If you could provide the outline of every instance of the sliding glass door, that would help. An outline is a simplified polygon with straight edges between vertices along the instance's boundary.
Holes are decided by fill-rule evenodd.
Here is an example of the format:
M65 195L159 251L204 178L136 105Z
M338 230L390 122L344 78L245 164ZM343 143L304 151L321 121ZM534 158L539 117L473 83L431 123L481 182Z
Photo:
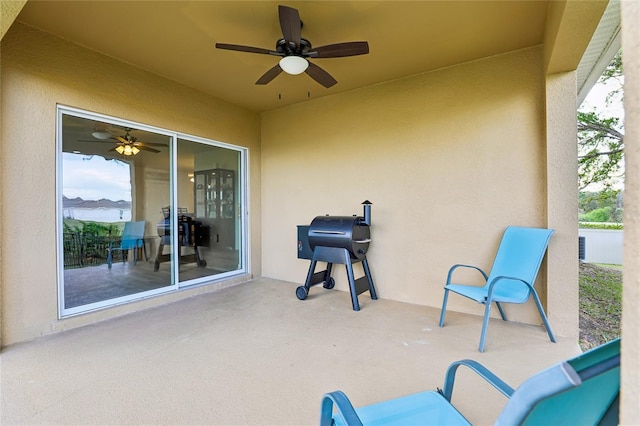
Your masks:
M241 272L246 269L243 216L245 191L244 167L245 153L243 149L122 120L93 114L59 106L58 115L58 232L59 294L60 316L72 315L159 294L195 284L201 284Z
M180 241L180 267L178 273L180 283L235 271L242 268L242 205L241 201L243 197L241 189L243 178L240 151L192 139L178 138L177 151L178 163L178 181L185 181L182 185L178 185L178 205L184 213L179 219L179 226L183 231Z

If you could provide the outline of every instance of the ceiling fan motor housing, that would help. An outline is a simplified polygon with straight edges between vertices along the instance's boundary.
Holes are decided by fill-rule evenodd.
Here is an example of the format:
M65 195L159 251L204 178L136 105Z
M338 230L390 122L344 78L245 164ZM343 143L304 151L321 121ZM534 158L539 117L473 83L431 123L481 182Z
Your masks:
M284 38L280 38L276 44L276 51L284 56L288 56L293 55L303 56L311 50L312 46L310 42L306 39L302 38L300 40L300 46L296 46L294 42L287 42Z

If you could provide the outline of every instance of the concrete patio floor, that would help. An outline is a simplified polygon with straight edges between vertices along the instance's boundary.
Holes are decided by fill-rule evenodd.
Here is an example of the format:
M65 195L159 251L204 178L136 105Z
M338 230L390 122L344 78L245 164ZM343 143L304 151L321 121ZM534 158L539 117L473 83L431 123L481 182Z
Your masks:
M307 301L299 301L294 294L298 284L262 278L239 285L69 331L4 348L0 356L1 380L1 425L27 424L84 425L317 425L322 394L339 389L345 391L356 407L401 395L442 386L446 367L454 360L469 358L478 360L514 387L538 370L579 353L575 339L559 338L557 344L550 343L543 327L491 320L485 354L477 351L482 317L447 312L447 326L438 328L438 309L384 300L371 301L367 293L360 295L361 312L353 312L348 293L314 286ZM454 404L474 424L492 424L506 399L467 370L459 370L453 397Z

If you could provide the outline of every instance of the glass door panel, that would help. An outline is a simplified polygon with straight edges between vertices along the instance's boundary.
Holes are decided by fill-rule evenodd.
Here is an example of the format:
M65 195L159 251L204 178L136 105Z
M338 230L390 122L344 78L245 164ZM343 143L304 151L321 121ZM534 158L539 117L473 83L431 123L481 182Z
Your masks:
M241 186L237 176L242 176L241 163L241 151L197 141L178 138L178 203L186 212L181 218L188 233L188 238L181 239L179 268L178 275L180 283L240 270L242 266L242 224L240 212Z
M171 254L165 259L170 262L155 270L154 264L163 241L168 242L170 238L165 230L163 208L170 208L171 202L170 160L171 156L171 137L87 114L63 112L59 113L61 143L59 199L61 224L60 229L62 276L60 292L61 312L63 316L125 301L172 286Z

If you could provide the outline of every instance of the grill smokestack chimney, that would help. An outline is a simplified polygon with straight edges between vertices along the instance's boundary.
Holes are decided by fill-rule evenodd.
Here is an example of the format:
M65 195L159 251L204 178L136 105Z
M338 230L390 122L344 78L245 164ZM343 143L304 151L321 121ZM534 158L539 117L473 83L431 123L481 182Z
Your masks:
M371 226L371 207L372 203L368 200L366 200L362 203L364 207L364 223L369 226Z

